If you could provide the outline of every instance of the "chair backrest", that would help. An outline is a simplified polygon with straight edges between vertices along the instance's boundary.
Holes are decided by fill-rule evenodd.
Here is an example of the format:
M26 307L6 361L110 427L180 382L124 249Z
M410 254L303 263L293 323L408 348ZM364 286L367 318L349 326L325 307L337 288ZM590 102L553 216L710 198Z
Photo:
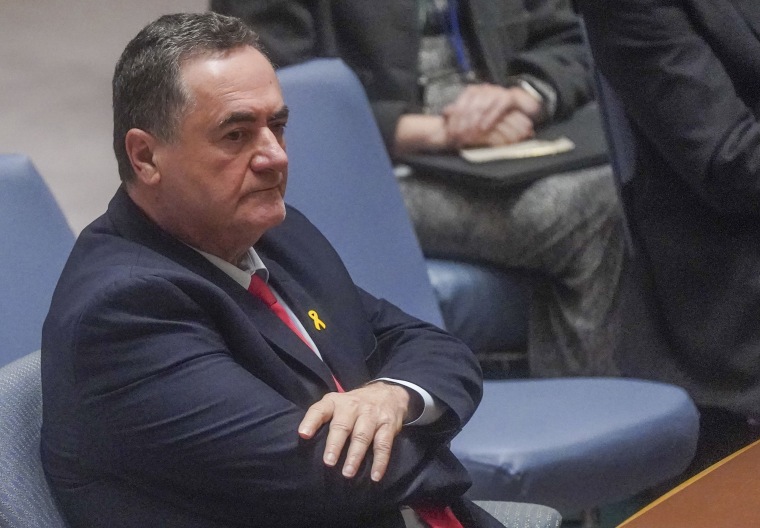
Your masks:
M40 352L33 352L0 368L0 525L5 528L64 528L66 525L59 512L47 483L40 460L40 430L42 419L42 403L40 373Z
M42 324L48 310L52 294L62 268L74 243L74 236L61 211L41 177L27 157L20 155L0 155L0 259L0 318L0 366L40 348L41 340L40 335Z
M424 259L402 199L389 158L363 88L353 72L339 59L318 59L278 70L278 74L286 102L291 111L286 136L290 166L286 200L306 214L334 245L357 284L377 296L382 296L416 317L443 327L441 313L427 275Z

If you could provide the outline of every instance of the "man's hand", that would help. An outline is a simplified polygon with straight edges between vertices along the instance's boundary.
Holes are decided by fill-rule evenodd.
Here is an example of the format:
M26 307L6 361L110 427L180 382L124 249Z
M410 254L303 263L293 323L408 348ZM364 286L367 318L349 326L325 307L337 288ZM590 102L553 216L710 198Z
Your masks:
M373 452L373 461L371 471L371 479L376 482L382 479L388 466L392 446L396 435L400 432L409 407L410 395L405 387L383 382L376 382L345 393L329 393L309 408L298 429L299 435L305 439L310 439L322 425L330 423L323 460L327 466L335 466L347 442L350 438L342 474L347 478L354 477L371 444Z
M521 88L517 87L506 88L490 84L474 84L467 87L454 102L446 107L443 113L446 123L447 136L452 146L457 148L486 145L491 146L513 143L529 138L533 135L533 121L541 112L541 103L533 96Z
M485 135L485 141L483 146L497 146L513 144L534 137L535 133L534 124L533 120L519 110L514 110L507 113L500 122L498 122L494 128Z

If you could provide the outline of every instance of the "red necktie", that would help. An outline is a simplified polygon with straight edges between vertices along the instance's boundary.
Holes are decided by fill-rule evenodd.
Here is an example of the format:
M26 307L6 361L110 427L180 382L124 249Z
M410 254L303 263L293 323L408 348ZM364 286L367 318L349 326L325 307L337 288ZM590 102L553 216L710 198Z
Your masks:
M311 344L293 322L281 304L277 300L265 281L259 276L255 274L251 276L251 280L248 291L264 302L276 316L292 330L310 349L314 350ZM333 379L339 392L345 392L335 377L333 375Z
M412 508L422 520L432 528L463 528L462 524L458 520L449 506L432 505L428 506L423 506L417 505Z
M259 276L255 274L251 276L251 282L249 286L248 291L261 300L308 346L312 348L309 342L290 318L284 308L277 300L265 281ZM417 515L432 528L463 528L461 524L456 518L449 507L433 506L418 506L413 508ZM339 392L345 392L337 380L333 375L333 379Z

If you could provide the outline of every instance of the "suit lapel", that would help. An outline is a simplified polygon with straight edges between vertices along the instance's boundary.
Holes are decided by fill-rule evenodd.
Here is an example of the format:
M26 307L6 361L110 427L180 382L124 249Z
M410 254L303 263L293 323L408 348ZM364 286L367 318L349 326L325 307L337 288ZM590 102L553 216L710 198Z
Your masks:
M256 321L257 330L272 346L279 353L290 357L318 376L331 391L336 389L329 369L311 349L273 312L261 301L236 284L239 294L234 296L240 305L246 312L252 320ZM292 309L292 303L284 296L285 300ZM275 284L278 294L283 290Z
M356 359L363 357L355 350L351 350L351 346L344 344L341 338L341 325L334 320L334 315L325 309L323 305L306 292L278 263L260 254L270 272L270 282L292 310L316 345L323 359L321 360L307 347L311 355L319 363L329 379L330 386L334 388L332 380L333 375L347 391L366 382L369 377L365 363Z

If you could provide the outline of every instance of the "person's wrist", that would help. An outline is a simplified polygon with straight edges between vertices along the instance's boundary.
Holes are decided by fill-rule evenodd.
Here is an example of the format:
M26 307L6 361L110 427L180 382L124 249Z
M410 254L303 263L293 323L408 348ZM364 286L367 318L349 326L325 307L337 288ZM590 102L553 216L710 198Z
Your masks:
M442 151L451 149L453 145L446 128L445 117L438 115L410 114L402 117L399 121L396 132L396 138L394 149L395 155L425 151Z
M434 116L439 118L439 123L432 132L431 137L431 150L444 151L453 150L455 147L455 143L448 131L448 129L445 116Z
M392 392L394 401L396 401L403 413L403 424L407 424L416 420L421 416L424 410L424 400L417 392L397 383L385 380L377 380L369 383L368 385L380 385Z

